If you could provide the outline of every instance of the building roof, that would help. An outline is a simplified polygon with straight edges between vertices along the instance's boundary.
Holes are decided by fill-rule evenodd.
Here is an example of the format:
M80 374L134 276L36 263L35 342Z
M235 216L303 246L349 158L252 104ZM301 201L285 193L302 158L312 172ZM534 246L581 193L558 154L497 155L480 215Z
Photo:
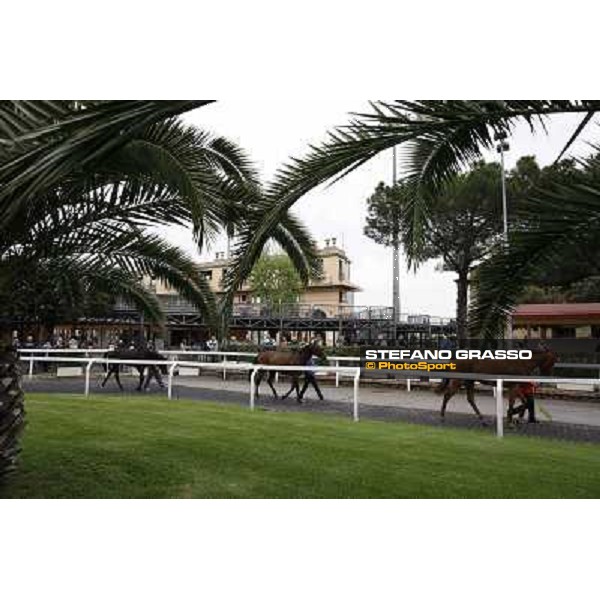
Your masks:
M351 262L348 257L344 249L339 247L335 245L330 245L317 249L317 254L322 257L329 256L338 256L344 258L346 261Z
M600 319L600 303L562 303L558 304L522 304L517 306L513 313L514 319L530 320L534 319L555 320L570 318L587 318Z

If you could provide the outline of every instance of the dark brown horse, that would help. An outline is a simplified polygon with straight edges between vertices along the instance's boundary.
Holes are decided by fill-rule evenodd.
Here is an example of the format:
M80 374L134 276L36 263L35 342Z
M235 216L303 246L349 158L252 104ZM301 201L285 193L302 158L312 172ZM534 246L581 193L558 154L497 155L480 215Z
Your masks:
M314 356L324 359L325 355L319 344L313 343L297 349L266 349L261 351L257 358L257 364L272 366L309 366ZM304 372L305 382L301 391L298 383L301 372L296 371L292 372L287 371L292 375L292 384L289 391L281 398L284 399L288 397L292 391L296 390L297 400L301 404L303 396L307 389L309 384L312 384L320 399L323 400L323 396L312 371L308 371ZM275 401L279 398L273 383L277 370L268 370L267 382L273 393ZM259 391L259 386L265 374L265 371L259 371L256 376L255 381L256 397L258 397Z
M503 360L479 359L469 360L455 360L457 367L456 372L461 373L489 375L522 376L531 375L537 371L544 376L550 375L556 360L556 354L550 350L533 351L532 359L526 360L511 359ZM485 424L483 417L475 402L474 393L474 385L477 380L462 380L458 378L444 380L436 390L437 393L444 393L441 409L441 420L445 419L446 408L449 400L460 389L461 385L465 386L469 403L482 423ZM511 394L509 400L509 416L513 408L515 395ZM510 382L506 385L511 388L519 384L515 382ZM487 380L480 381L487 385L494 385L494 383Z
M136 391L147 391L152 378L154 377L161 388L165 387L160 373L167 375L166 365L152 365L132 364L131 366L135 367L139 374L139 382ZM123 360L152 360L163 361L167 360L166 358L155 351L150 349L118 349L106 353L104 358ZM109 363L106 375L100 387L104 387L112 374L113 375L121 391L123 391L123 387L120 381L120 369L123 363ZM144 381L144 374L147 368L148 372Z

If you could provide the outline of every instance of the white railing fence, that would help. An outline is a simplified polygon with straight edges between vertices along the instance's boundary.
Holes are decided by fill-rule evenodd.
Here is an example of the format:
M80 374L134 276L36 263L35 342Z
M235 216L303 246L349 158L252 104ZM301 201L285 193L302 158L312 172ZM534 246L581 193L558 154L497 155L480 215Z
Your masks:
M102 357L32 356L23 356L24 359L32 363L71 363L85 365L84 374L84 395L89 397L90 391L91 370L94 365L105 365L118 364L126 366L167 366L167 398L172 399L174 373L177 367L187 367L219 370L224 368L225 363L206 362L179 360L167 360L161 361L153 360L117 359ZM301 366L266 366L249 363L236 363L227 363L228 368L240 371L251 371L250 384L250 393L249 406L252 411L255 407L255 392L256 374L262 370L273 370L279 372L302 372L311 371L315 373L323 373L334 369L345 374L352 374L354 381L353 404L353 417L356 422L359 418L359 405L358 392L359 380L361 371L359 367Z
M359 421L359 384L361 373L361 367L342 367L337 363L333 366L275 366L238 362L207 362L179 360L148 360L118 359L98 357L38 356L26 354L21 360L29 361L30 367L29 376L33 376L33 362L85 364L85 395L89 397L91 369L96 364L102 365L119 364L127 366L143 365L166 366L168 370L167 396L171 400L174 374L176 367L187 367L217 370L223 369L224 377L227 369L250 372L250 409L255 410L255 379L258 371L295 372L313 371L315 374L335 371L337 385L340 375L353 376L353 419ZM530 375L524 376L508 376L473 374L445 373L444 378L495 382L494 394L496 401L496 436L502 438L504 434L503 424L504 412L503 392L505 383L533 382L555 384L566 383L576 383L596 386L600 385L600 378L547 377ZM596 368L600 365L582 364L562 364L561 366L573 368ZM214 352L215 355L248 355L249 353ZM331 357L338 362L342 359L357 360L357 357ZM211 354L207 352L192 352L192 354ZM30 353L32 350L24 350L20 353ZM40 351L50 353L49 349ZM62 353L56 349L54 353ZM179 353L171 351L174 355Z

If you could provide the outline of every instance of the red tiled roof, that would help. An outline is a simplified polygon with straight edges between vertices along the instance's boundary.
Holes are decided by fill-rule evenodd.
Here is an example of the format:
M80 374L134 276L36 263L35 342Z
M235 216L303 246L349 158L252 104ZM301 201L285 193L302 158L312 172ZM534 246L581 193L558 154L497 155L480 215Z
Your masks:
M560 304L522 304L517 306L513 312L513 316L518 318L559 317L600 317L600 303L562 303Z

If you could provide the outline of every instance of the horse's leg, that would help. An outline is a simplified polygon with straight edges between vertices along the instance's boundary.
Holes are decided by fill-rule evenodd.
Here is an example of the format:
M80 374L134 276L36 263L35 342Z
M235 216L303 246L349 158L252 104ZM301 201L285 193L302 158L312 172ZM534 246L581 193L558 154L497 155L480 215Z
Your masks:
M113 365L109 365L108 369L107 367L106 375L101 385L102 388L104 388L108 380L113 372Z
M445 415L448 402L460 387L461 383L460 380L453 379L445 386L445 390L442 402L440 417L443 422L445 419Z
M117 363L117 365L115 365L115 372L114 370L115 379L121 391L124 391L124 389L120 381L120 377L119 375L120 371L120 367Z
M152 368L153 370L153 366L149 366L146 374L144 382L141 388L143 391L147 391L150 385L153 373Z
M265 372L261 370L259 370L255 378L255 395L257 399L259 396L259 386L263 378Z
M475 381L469 381L466 383L467 399L468 401L478 417L482 425L486 425L485 421L475 402L474 393L474 387Z
M275 377L276 372L274 371L270 371L268 377L267 382L271 389L273 393L275 400L279 400L278 395L276 390L273 384L273 381Z
M163 389L165 388L165 385L163 381L161 372L159 367L155 366L153 366L154 374L155 379L160 388Z
M148 374L145 385L144 389L147 390L149 386L153 377L155 379L158 385L161 389L165 387L162 378L160 371L158 367L154 365L150 365L148 369Z
M291 385L289 389L280 399L284 400L295 390L296 390L298 394L299 387L298 382L298 377L295 373L292 376L292 381Z
M302 403L302 393L300 389L299 382L299 377L301 377L297 374L295 372L292 376L293 378L292 385L288 393L288 396L294 389L296 392L296 399L298 403Z
M308 388L309 384L310 383L308 378L305 375L303 386L299 394L299 400L301 401Z
M144 366L137 366L137 367L139 378L138 386L136 387L136 391L142 391L144 378L144 373L145 369Z
M313 372L307 372L305 378L305 384L306 388L311 383L318 396L321 401L325 401L323 395L317 383L316 378Z

